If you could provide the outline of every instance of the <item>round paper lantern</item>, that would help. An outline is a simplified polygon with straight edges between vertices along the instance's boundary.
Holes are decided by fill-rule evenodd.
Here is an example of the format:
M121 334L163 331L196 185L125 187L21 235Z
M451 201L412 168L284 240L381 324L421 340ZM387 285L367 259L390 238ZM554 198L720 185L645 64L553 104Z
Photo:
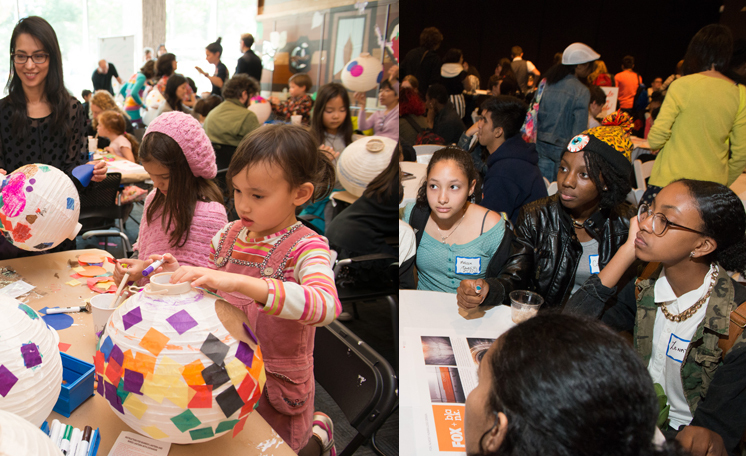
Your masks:
M149 125L151 121L157 117L157 113L158 109L165 99L159 91L154 87L147 95L145 100L145 104L148 108L142 117L143 122L145 125Z
M340 155L337 165L337 176L344 189L354 195L360 197L370 182L387 167L396 148L396 141L386 137L376 136L362 138L350 144Z
M341 77L343 85L348 89L354 92L366 92L376 87L383 79L383 67L379 59L373 57L367 53L363 53L345 65Z
M29 422L15 414L5 411L0 410L0 454L4 455L19 454L41 456L62 456L62 452L52 441L46 434Z
M31 164L22 167L5 177L0 192L2 199L0 203L0 229L7 240L20 249L32 251L40 251L47 250L56 246L66 239L74 240L81 226L78 222L80 203L78 193L71 179L61 171L49 165Z
M209 440L228 432L239 433L260 397L266 379L261 352L244 313L217 296L200 289L191 288L189 283L169 284L170 273L156 274L142 291L127 299L111 316L103 333L94 361L98 383L97 392L109 402L116 415L136 431L155 439L182 444Z
M248 109L256 114L257 117L260 124L262 124L267 121L272 111L271 104L267 100L260 96L256 96L251 98L251 102Z
M58 346L59 338L55 330L49 328L37 313L27 305L0 294L0 307L3 317L0 321L0 393L0 409L17 414L39 428L52 410L60 393L62 381L62 364Z

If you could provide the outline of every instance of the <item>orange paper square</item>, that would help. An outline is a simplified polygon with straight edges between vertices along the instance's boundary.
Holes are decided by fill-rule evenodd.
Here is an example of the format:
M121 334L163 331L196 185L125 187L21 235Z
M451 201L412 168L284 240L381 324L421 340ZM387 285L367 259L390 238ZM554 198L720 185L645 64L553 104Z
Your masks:
M212 408L212 385L190 385L190 389L194 390L196 394L194 396L190 401L187 408Z
M251 368L246 367L248 371L251 376L255 378L259 378L260 374L264 367L264 363L258 359L254 359ZM259 352L255 352L255 354L257 353Z
M123 359L122 368L125 369L134 370L135 366L134 357L131 350L128 350L123 353Z
M183 370L182 375L188 385L192 386L197 385L205 385L204 379L201 373L203 372L204 366L202 362L198 359L186 365L185 365Z
M137 353L134 362L135 370L144 374L153 374L155 370L156 358L152 356L148 355L144 353Z
M95 372L100 375L103 375L104 371L105 360L103 352L97 351L94 357L94 360Z
M166 336L154 328L150 328L143 338L140 341L139 345L147 350L155 356L158 356L170 339Z

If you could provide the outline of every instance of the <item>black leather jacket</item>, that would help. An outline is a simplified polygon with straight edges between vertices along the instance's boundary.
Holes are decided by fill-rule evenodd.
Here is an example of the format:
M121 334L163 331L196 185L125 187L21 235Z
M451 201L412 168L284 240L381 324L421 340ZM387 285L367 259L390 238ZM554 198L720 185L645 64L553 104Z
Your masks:
M572 227L572 219L559 200L559 195L555 195L538 200L524 206L519 215L509 258L498 274L491 274L488 269L486 280L489 285L489 292L482 305L510 304L509 293L514 290L533 290L545 298L543 309L562 306L569 296L575 280L575 275L582 252L582 247ZM627 239L632 208L624 204L610 210L602 210L595 213L585 221L584 225L591 236L598 242L599 267L605 267L618 249Z

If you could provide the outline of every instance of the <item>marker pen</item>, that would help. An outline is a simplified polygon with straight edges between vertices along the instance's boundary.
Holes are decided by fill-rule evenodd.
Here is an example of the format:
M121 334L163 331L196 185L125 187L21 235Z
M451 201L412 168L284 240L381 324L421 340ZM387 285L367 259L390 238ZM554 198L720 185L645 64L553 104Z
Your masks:
M55 446L58 446L59 437L60 435L61 424L58 419L54 419L51 426L50 431L50 438Z
M69 455L74 456L76 453L77 448L81 440L82 436L82 432L78 428L74 428L72 434L70 442L70 448L68 452Z
M89 447L92 430L91 426L85 426L82 436L82 439L76 450L76 456L87 456Z
M147 276L150 274L162 265L164 261L162 260L157 260L149 266L143 270L142 274L143 276Z
M70 307L56 308L50 308L45 311L47 315L63 313L89 312L92 310L89 303L85 304L87 305Z
M70 448L70 439L72 435L73 429L72 425L66 425L65 431L63 437L61 441L60 448L62 451L63 455L67 455Z

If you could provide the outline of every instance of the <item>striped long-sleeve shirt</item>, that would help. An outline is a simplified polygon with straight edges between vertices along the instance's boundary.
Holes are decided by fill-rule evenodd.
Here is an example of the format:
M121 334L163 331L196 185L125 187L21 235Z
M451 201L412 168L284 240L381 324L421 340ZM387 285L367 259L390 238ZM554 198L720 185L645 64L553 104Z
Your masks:
M332 322L342 310L335 285L328 242L324 236L314 235L303 239L289 253L289 257L284 270L284 281L264 277L269 287L268 299L261 312L313 326L325 326ZM249 229L243 228L240 232L233 248L233 258L246 262L260 264L284 234L290 230L292 226L281 231L260 239L248 239ZM210 259L214 268L214 260L221 238L231 225L227 225L213 237L210 247Z

